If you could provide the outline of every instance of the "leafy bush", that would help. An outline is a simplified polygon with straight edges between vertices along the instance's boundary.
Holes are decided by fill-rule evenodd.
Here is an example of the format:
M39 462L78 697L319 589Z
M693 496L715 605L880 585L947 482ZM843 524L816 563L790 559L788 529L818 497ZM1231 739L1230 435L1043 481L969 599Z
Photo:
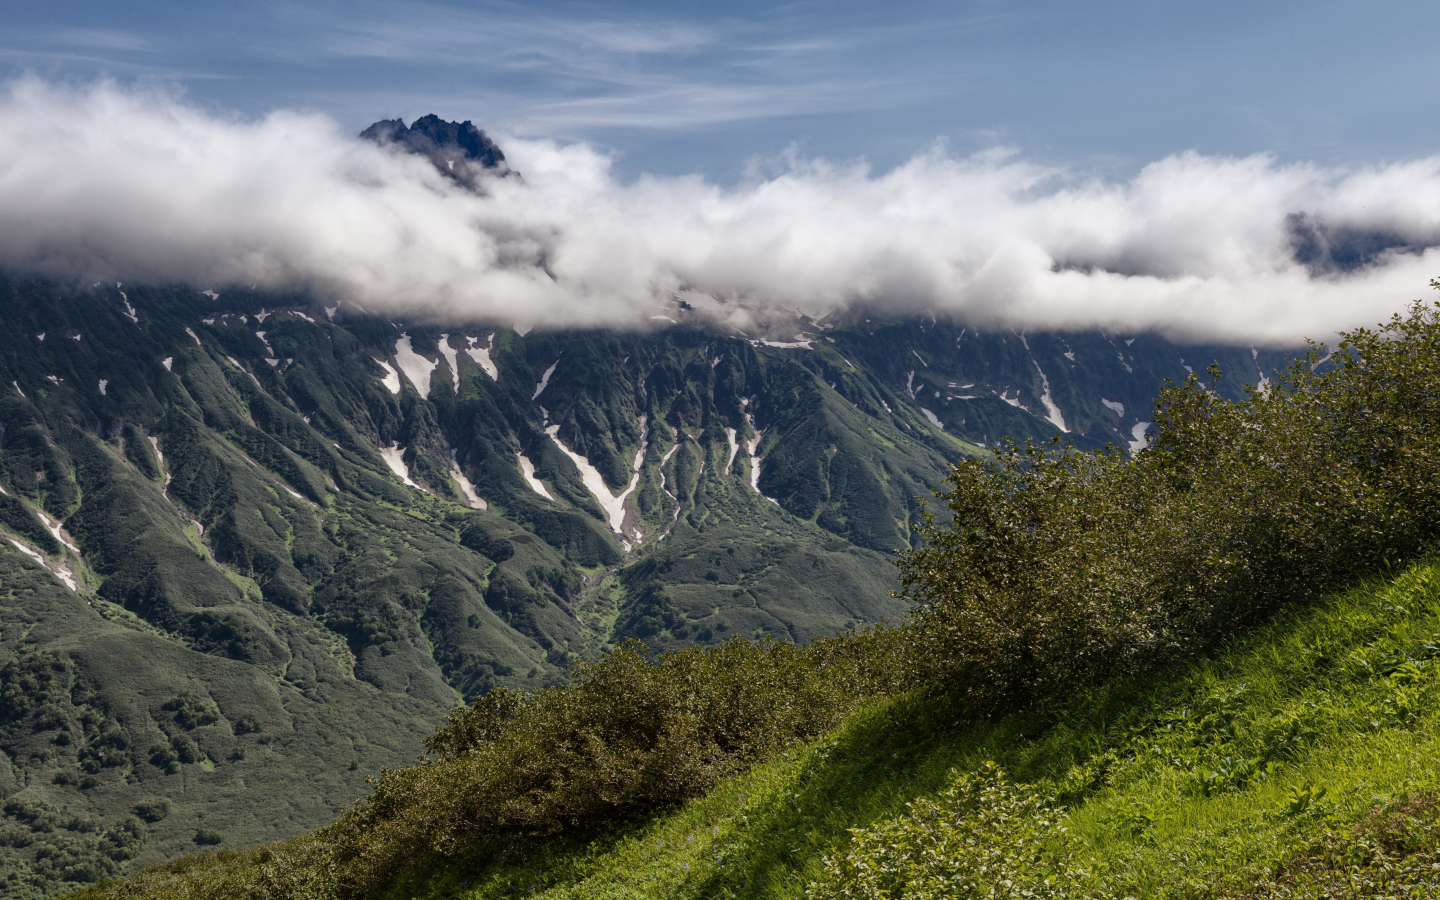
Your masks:
M138 817L146 822L153 823L163 820L170 813L170 804L168 800L163 798L156 798L142 801L134 806L134 812Z
M223 836L219 831L212 829L202 828L197 830L194 839L194 843L204 846L210 846L217 845L223 842Z
M1054 800L1029 787L1009 782L999 768L990 763L970 774L955 773L949 786L934 798L922 798L908 805L910 813L867 829L853 829L849 853L825 858L826 880L809 886L808 900L965 900L969 898L1060 898L1085 896L1079 888L1087 873L1073 868L1073 844L1063 824L1064 812Z
M769 640L757 643L735 640L709 650L692 649L651 658L640 643L630 642L597 662L575 665L570 685L527 694L497 689L456 712L426 743L435 758L414 768L383 772L371 797L320 834L346 896L366 896L421 858L435 856L481 860L521 841L590 834L647 815L707 792L720 779L743 770L798 741L825 733L859 703L892 687L889 632L870 632L818 641L804 648Z
M1419 897L1440 895L1440 798L1433 792L1420 792L1375 808L1367 817L1348 831L1328 832L1308 850L1283 863L1272 876L1220 889L1216 896L1230 900L1257 900L1261 898L1316 898L1343 897L1352 900L1388 900L1395 897Z
M1415 308L1379 329L1350 332L1324 368L1317 346L1282 373L1267 391L1251 389L1239 403L1225 400L1196 376L1164 391L1155 411L1160 436L1133 460L1113 448L1085 454L1061 445L1003 444L992 459L963 461L948 476L943 519L926 510L922 545L902 554L902 592L916 603L912 664L927 689L961 698L981 712L1051 696L1148 664L1163 654L1195 650L1296 600L1317 595L1370 568L1415 556L1440 534L1440 306Z
M236 735L242 735L256 733L263 731L263 726L258 717L252 712L244 712L235 721L233 725L233 730Z

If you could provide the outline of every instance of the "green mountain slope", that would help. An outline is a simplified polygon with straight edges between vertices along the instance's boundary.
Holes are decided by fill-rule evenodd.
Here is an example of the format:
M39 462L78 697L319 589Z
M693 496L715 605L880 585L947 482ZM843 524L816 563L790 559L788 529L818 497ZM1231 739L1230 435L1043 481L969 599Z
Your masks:
M415 759L422 740L457 701L495 688L554 684L567 664L634 636L663 649L764 634L796 643L902 613L888 552L913 541L918 496L940 483L949 466L1004 433L1048 437L1061 422L1083 446L1130 439L1161 382L1216 357L1246 373L1279 357L1242 348L1183 348L1146 336L974 334L961 327L917 319L771 322L768 339L718 331L676 308L677 325L647 333L517 332L485 323L398 323L347 305L327 307L305 296L230 289L69 284L6 272L0 283L0 561L0 786L7 871L40 895L195 849L197 837L240 848L323 824L365 791L365 776Z

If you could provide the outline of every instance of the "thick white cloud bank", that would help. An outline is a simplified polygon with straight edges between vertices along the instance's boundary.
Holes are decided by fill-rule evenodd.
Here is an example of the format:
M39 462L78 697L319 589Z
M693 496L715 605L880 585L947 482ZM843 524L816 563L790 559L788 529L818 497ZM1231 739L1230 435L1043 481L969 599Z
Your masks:
M678 295L740 327L767 310L798 310L817 315L856 304L898 312L947 312L979 326L1160 332L1184 339L1282 343L1382 320L1423 294L1439 263L1440 227L1440 157L1357 170L1185 154L1154 162L1129 181L1107 181L994 153L958 159L938 148L889 171L795 159L780 171L724 188L695 177L616 180L607 157L587 146L500 138L517 178L494 178L478 195L439 175L428 161L361 142L325 116L278 112L256 122L215 115L170 94L103 83L76 89L27 78L0 88L0 265L98 280L301 287L391 313L457 315L537 326L646 326ZM1384 233L1408 249L1371 252L1365 267L1327 272L1297 263L1288 215L1304 212L1336 233Z

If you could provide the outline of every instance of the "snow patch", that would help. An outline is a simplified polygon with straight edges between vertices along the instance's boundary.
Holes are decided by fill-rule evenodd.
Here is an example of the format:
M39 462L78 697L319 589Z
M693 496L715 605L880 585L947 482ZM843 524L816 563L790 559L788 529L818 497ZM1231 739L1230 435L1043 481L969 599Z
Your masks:
M1268 393L1270 386L1270 380L1258 362L1258 350L1252 347L1252 361L1254 361L1257 369L1258 381L1257 388L1261 394Z
M921 411L929 421L930 423L943 431L944 429L944 425L932 411L924 407L920 407Z
M208 289L207 290L196 292L209 298L213 301L218 299L220 295L212 290Z
M270 366L274 367L278 366L279 362L279 358L272 358L268 357L264 359Z
M494 334L492 333L485 338L486 344L481 346L478 338L466 336L466 340L469 345L465 351L486 373L494 381L498 384L498 370L493 361L490 354L494 344Z
M30 557L38 564L47 570L74 592L78 592L78 586L68 565L61 565L53 568L48 565L44 557L37 551L27 546L14 538L9 538L10 542L21 552Z
M293 311L291 314L306 321L311 324L316 324L315 320L305 313L297 311Z
M381 378L383 385L393 394L397 395L401 392L401 387L399 375L395 369L387 362L377 359L373 360L384 369L387 374Z
M450 452L450 467L451 475L456 481L467 503L471 508L484 510L488 508L486 501L479 497L473 485L464 473L458 463L456 452L453 448Z
M339 310L339 305L331 307L324 307L324 310L327 316L327 319L333 320L335 313Z
M258 339L261 341L265 348L267 356L275 356L274 352L270 344L266 339L266 331L257 331L255 333Z
M452 383L452 393L458 394L459 380L458 357L456 350L449 345L449 334L441 334L438 345L439 350L446 360L450 370Z
M765 346L784 349L800 349L813 350L812 341L803 339L803 335L796 335L797 340L790 342L784 342L765 340L752 341L751 343L757 346Z
M1068 433L1069 430L1066 425L1061 411L1052 398L1048 379L1038 363L1032 357L1032 362L1042 378L1043 393L1040 399L1047 412L1046 418L1062 432Z
M420 489L419 485L410 478L407 467L403 459L404 450L396 440L388 447L379 447L379 453L386 464L403 483L413 488Z
M438 366L438 360L431 361L414 351L408 334L402 333L401 337L396 341L395 356L400 369L416 388L422 397L428 397L433 372Z
M750 464L750 485L755 492L763 497L758 486L758 480L760 476L761 459L758 455L758 448L764 433L755 426L753 415L747 413L747 421L753 433L751 438L747 442L747 453ZM764 497L772 503L779 504L772 498Z
M52 374L45 376L47 380L51 381L54 385L58 386L64 379Z
M1137 422L1131 430L1132 440L1128 442L1129 449L1133 452L1138 452L1148 448L1148 441L1146 437L1146 431L1152 423L1148 422Z
M263 323L266 318L273 314L263 309L259 313L255 314L256 321Z
M585 457L569 449L558 437L559 425L553 425L545 429L558 448L575 463L581 474L583 484L596 498L606 513L612 531L623 536L624 504L627 498L636 488L648 445L648 428L646 417L640 416L640 422L642 427L641 444L632 462L632 477L627 487L618 495L613 494L598 471Z
M17 381L12 380L12 384L15 388L18 394L23 398L27 397L19 386Z
M1073 362L1075 359L1075 355L1073 350L1069 351L1066 351L1063 355L1069 360Z
M103 395L102 396L107 394L108 379L100 379L98 383L99 392Z
M71 337L71 339L77 341L77 342L81 341L82 337L79 333Z
M1116 401L1110 401L1101 397L1101 404L1123 418L1124 412L1124 407L1123 403Z
M915 391L913 385L914 371L907 371L906 393L913 399L915 398Z
M1117 357L1120 363L1128 373L1133 373L1133 368L1127 363L1125 361L1124 355L1117 350Z
M37 551L23 544L19 541L13 538L9 538L10 542L20 551L33 559L42 566L45 564L44 557Z
M196 334L188 325L185 329L185 331L195 342L197 346L203 348L203 344Z
M168 371L172 371L173 361L173 357L166 357L161 361L164 368Z
M42 510L36 509L37 514L46 528L57 541L76 554L80 555L80 550L70 537L64 530L61 522L53 518Z
M46 333L39 333L37 336L38 340L42 343L45 341Z
M523 476L531 488L537 493L549 500L554 501L543 483L535 476L535 465L522 453L518 455Z
M912 347L912 354L914 354L917 359L921 361L922 365L928 368L928 364Z
M130 303L127 296L124 292L120 292L125 309L125 315L134 323L138 324L138 315L136 310Z
M559 359L553 364L542 374L542 380L537 384L536 389L532 397L532 401L537 400L541 393L546 389L551 378L558 365Z
M725 470L726 474L729 474L739 448L737 440L737 433L735 428L724 428L729 446L729 454Z

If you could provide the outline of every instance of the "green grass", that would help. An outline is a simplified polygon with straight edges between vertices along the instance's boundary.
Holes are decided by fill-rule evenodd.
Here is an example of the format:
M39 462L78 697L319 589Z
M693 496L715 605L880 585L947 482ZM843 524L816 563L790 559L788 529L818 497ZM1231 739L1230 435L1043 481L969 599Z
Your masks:
M805 896L807 885L825 877L824 858L847 850L850 831L906 814L906 802L939 792L954 771L968 772L993 759L1012 779L1063 799L1078 849L1062 876L1103 896L1202 896L1219 885L1249 883L1332 834L1343 835L1376 806L1440 785L1440 720L1434 640L1440 635L1440 563L1426 562L1389 579L1376 578L1320 603L1290 613L1205 660L1111 685L1065 707L964 728L954 723L943 706L902 699L860 710L834 733L732 780L676 812L589 844L555 847L479 871L454 870L398 884L389 896L481 899L522 895L549 898L784 898ZM1297 813L1299 791L1320 797Z

